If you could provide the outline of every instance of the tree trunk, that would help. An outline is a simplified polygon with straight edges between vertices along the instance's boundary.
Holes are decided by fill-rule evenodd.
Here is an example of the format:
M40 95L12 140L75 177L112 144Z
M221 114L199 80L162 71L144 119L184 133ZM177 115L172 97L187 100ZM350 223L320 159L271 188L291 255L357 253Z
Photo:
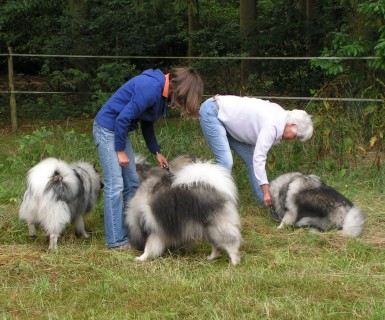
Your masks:
M188 45L188 50L187 55L191 57L195 54L194 49L194 32L198 30L199 26L199 4L198 0L190 0L188 6L188 32L189 36Z
M317 11L317 0L300 0L299 3L302 13L304 17L305 34L307 47L308 55L313 56L318 56L319 54L320 45L318 39L316 27L314 23L316 19Z
M72 54L79 55L84 55L89 53L89 49L88 42L84 35L84 26L86 25L88 18L88 13L89 9L88 4L88 0L69 0L69 6L72 17L72 39L76 39L76 40L72 49ZM79 58L78 59L74 59L73 63L75 68L83 72L89 72L89 68L86 62ZM89 86L87 81L82 81L79 85L78 92L89 92ZM87 99L87 95L82 95L82 98Z
M256 0L240 0L240 30L242 50L247 56L251 56L255 54L257 46L251 40L252 36L256 33L255 24L257 11ZM254 61L250 60L241 60L241 80L240 89L241 93L243 92L247 82L248 76L252 73L254 66Z

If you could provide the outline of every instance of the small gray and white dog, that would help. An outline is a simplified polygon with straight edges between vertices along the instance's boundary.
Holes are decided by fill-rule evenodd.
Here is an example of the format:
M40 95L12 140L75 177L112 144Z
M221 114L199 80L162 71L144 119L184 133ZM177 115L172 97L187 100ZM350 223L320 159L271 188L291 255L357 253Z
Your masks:
M319 176L311 175L307 175L297 172L292 172L280 176L270 182L270 192L274 208L278 218L281 222L278 228L282 228L286 225L294 225L300 227L314 227L322 231L335 228L340 229L343 235L352 237L356 237L361 234L366 218L366 214L340 193L320 180Z
M28 171L27 186L19 212L20 219L27 221L29 230L29 236L36 237L36 225L40 225L45 232L49 237L49 250L56 250L58 238L65 228L71 221L74 223L76 235L88 238L89 237L85 230L83 216L93 208L99 197L100 191L103 186L100 175L96 170L94 166L86 162L78 162L70 164L55 158L46 158Z
M136 163L139 175L142 180L141 184L134 196L129 202L125 213L131 244L140 250L144 250L143 254L135 259L141 261L160 256L166 248L177 248L196 239L204 237L211 245L212 251L208 259L212 260L220 255L220 249L224 249L228 254L233 265L240 264L240 255L239 250L241 243L240 220L237 208L237 190L230 173L222 166L208 162L203 162L187 156L181 156L169 162L170 173L163 169L152 167L144 163Z

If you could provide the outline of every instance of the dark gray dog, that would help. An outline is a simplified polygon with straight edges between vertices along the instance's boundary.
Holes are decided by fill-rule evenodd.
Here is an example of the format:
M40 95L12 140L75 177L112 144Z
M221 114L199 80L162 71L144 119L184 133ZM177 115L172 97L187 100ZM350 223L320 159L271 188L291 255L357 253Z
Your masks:
M137 260L141 261L160 256L166 248L178 248L198 238L204 238L212 245L212 251L207 259L212 260L220 255L220 249L226 250L231 260L231 264L237 265L240 261L239 249L241 244L240 219L237 208L237 190L230 173L222 166L209 162L203 162L182 156L170 161L170 172L144 164L142 165L136 160L137 169L142 181L133 198L129 202L125 214L131 242L135 247L145 252Z

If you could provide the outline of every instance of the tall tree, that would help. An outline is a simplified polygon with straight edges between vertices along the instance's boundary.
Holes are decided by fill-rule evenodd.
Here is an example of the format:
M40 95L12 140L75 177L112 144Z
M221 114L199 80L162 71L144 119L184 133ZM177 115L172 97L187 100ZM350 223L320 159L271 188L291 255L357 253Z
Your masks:
M187 56L193 56L195 52L194 51L194 32L198 31L199 25L199 0L173 0L174 6L177 11L182 11L187 10L188 26L188 43Z
M171 0L170 6L171 4L177 12L186 12L188 30L187 35L188 39L187 40L187 56L193 56L195 52L194 51L194 33L199 30L199 0ZM167 1L163 0L151 0L154 10L158 10L161 7L168 6ZM136 0L136 5L138 11L142 10L143 6L143 0Z
M256 51L256 44L253 40L256 32L255 28L255 24L257 12L257 7L256 0L240 0L240 27L241 41L242 51L248 56L252 56ZM252 60L242 60L241 65L241 93L249 75L252 71L254 64Z
M318 41L319 37L317 35L318 31L315 23L317 15L317 0L299 0L299 6L302 12L304 19L304 24L305 28L304 33L306 37L307 46L308 54L311 56L318 56L320 47L320 45Z
M89 48L87 38L84 34L85 33L85 27L87 24L89 9L88 4L88 0L69 0L69 7L72 17L72 39L74 39L72 51L73 54L85 54L89 53ZM75 59L74 64L75 68L83 72L88 73L89 68L85 62L81 59ZM82 80L79 84L79 92L87 92L89 88L87 80ZM87 97L83 96L84 100Z
M193 56L195 54L194 49L194 33L198 30L199 26L199 1L197 0L192 0L188 1L188 34L189 32L188 41L188 51L187 55L189 56Z

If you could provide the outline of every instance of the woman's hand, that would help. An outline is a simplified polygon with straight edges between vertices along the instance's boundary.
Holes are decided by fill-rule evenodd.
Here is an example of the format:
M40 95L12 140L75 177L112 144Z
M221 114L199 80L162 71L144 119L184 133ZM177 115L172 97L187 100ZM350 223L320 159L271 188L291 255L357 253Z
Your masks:
M125 151L124 150L122 151L117 151L117 155L119 164L121 167L125 167L128 166L128 165L130 161Z
M269 185L267 184L263 184L265 185L261 185L261 188L263 192L264 196L264 201L266 205L266 206L270 206L272 205L272 201L269 190Z
M157 154L156 152L156 159L159 167L163 168L167 168L169 167L168 163L167 158L165 158L162 154L158 152Z

